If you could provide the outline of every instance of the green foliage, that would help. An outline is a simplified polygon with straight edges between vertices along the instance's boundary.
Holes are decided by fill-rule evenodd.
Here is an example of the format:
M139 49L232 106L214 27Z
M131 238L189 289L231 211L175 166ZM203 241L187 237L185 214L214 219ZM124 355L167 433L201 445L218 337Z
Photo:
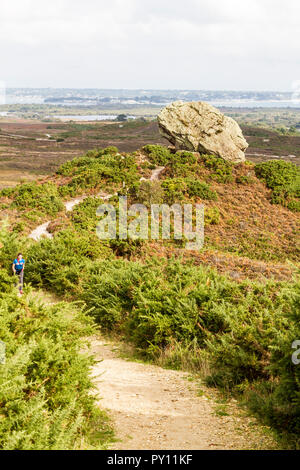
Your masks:
M96 157L96 158L100 158L106 155L115 155L119 153L119 151L117 147L113 146L109 146L104 149L100 150L98 150Z
M255 181L249 176L245 175L241 175L241 176L236 177L236 182L237 184L246 185L252 184Z
M148 208L152 204L162 204L164 197L164 192L160 181L142 181L139 186L136 192L136 198L140 203L145 204Z
M10 197L13 197L13 207L23 210L28 208L35 209L39 209L52 216L63 210L63 205L58 193L57 186L50 182L42 184L35 183L29 183L18 185L10 192Z
M139 351L151 357L159 356L176 344L185 352L198 350L199 359L205 352L212 374L207 379L208 383L243 393L250 407L282 433L297 434L299 427L299 403L300 390L299 370L291 362L291 345L295 338L300 338L299 321L299 284L280 284L270 281L264 284L245 281L238 284L204 268L198 268L171 261L164 265L154 261L144 266L138 263L126 263L117 260L105 268L100 264L95 268L83 290L82 298L92 310L93 317L104 329L121 331L136 347ZM257 399L255 408L253 404L253 394Z
M190 178L185 180L187 186L187 190L190 197L199 197L200 199L207 200L217 200L217 194L216 192L211 190L208 184L205 183L195 179Z
M80 230L96 233L96 228L98 221L96 214L97 208L104 202L98 198L89 197L84 199L81 203L74 207L70 217L76 229L76 231Z
M83 343L81 338L92 333L91 324L86 316L71 305L62 303L49 307L28 298L19 300L11 293L0 297L0 335L6 346L6 362L0 366L0 405L1 409L0 432L0 448L6 450L50 450L54 449L63 450L86 447L90 446L86 438L87 430L96 418L103 430L106 426L106 418L102 416L102 423L99 423L99 416L91 392L92 384L89 375L89 368L93 362L91 357L80 352ZM103 444L98 441L98 448Z
M0 228L0 262L2 267L6 269L7 272L12 272L12 262L16 257L18 253L23 251L26 244L26 239L21 237L15 232L10 233L8 230L8 223L3 222Z
M233 181L232 171L233 169L233 165L226 161L221 158L211 155L201 155L201 158L204 163L205 167L212 171L211 178L220 183L228 183Z
M103 183L110 184L114 183L118 185L124 182L127 185L131 185L140 179L137 171L137 167L134 156L129 154L125 155L120 155L115 147L108 147L107 149L88 152L86 155L67 162L60 167L57 172L59 175L66 176L71 178L67 185L60 187L60 195L73 195L85 189L102 187Z
M29 248L26 255L28 261L26 269L26 276L33 284L39 287L50 288L58 294L69 297L80 291L81 282L86 274L86 270L89 262L101 258L106 258L111 255L111 251L107 245L99 240L95 232L78 232L68 229L60 232L52 239L45 239Z
M272 193L271 200L273 204L280 204L288 208L293 211L298 212L300 209L300 169L293 163L282 161L272 161L262 163L255 166L255 172L257 177L263 180L269 189L272 189Z
M172 178L181 177L193 177L199 170L199 166L198 161L199 157L195 153L184 151L179 151L174 154L171 154L170 159L168 163L168 173Z
M220 213L218 208L217 207L213 207L211 208L205 208L205 224L212 225L218 225L220 222Z
M106 416L97 409L95 399L91 393L92 385L89 370L93 362L92 357L82 351L85 338L94 332L93 322L83 311L73 304L67 304L63 302L48 306L35 299L28 289L24 297L18 299L13 277L8 275L8 269L0 268L0 338L5 344L5 363L0 363L0 406L1 410L0 429L0 449L5 450L63 450L94 447L101 448L105 443L106 438L94 443L90 437L91 428L97 423L97 427L110 437ZM2 266L7 264L7 256L15 242L15 236L1 229L1 240L0 261Z
M300 173L300 169L294 164L289 162L283 161L272 160L264 163L257 164L255 167L255 172L257 177L264 180L268 188L272 189L283 188L289 188L294 182L295 178L299 177Z
M300 212L300 200L293 200L289 202L288 201L287 208L290 210L294 212Z
M156 165L160 165L164 166L171 160L172 156L168 148L158 145L147 145L143 147L143 150L147 155L149 159L152 163Z
M5 362L0 364L0 450L65 450L95 448L99 449L104 447L112 436L107 417L97 408L96 399L91 392L93 387L90 375L90 368L95 362L89 354L83 352L83 347L86 343L86 337L94 333L95 329L91 318L76 305L62 302L48 306L37 300L27 286L26 293L22 298L18 298L13 276L9 275L11 262L8 263L11 251L15 250L16 236L3 228L0 232L0 264L6 268L0 268L0 340L5 343ZM97 439L93 435L95 425L97 429ZM40 273L40 267L35 267Z
M205 200L217 200L217 193L211 190L208 184L205 183L193 178L173 178L169 179L164 179L161 185L165 193L165 198L166 202L171 203L177 202L183 200L184 196L195 197Z
M167 203L172 204L179 201L183 200L184 196L184 192L186 192L187 188L186 189L186 184L183 178L174 178L172 179L165 179L162 183L161 185L165 193L165 199Z
M15 188L13 187L8 187L10 188L5 188L0 191L0 197L5 197L12 198L15 193Z

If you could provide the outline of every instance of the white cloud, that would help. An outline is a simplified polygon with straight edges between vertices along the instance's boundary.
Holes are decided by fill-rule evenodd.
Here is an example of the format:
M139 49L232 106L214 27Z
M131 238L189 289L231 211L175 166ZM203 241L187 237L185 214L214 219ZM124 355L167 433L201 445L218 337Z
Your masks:
M300 46L299 22L300 14L300 1L293 0L184 0L95 0L2 0L0 10L0 49L1 79L6 80L9 86L46 86L186 88L288 89L294 81L300 78L299 54Z

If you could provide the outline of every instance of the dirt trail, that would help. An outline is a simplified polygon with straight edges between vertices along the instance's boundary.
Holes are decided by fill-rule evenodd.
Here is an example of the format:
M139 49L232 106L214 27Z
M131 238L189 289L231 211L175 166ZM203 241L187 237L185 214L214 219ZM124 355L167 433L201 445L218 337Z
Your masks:
M158 180L160 175L163 171L166 168L164 167L158 167L152 171L152 174L150 178L150 181L154 181Z
M42 237L51 238L54 236L52 234L48 232L48 228L50 223L50 221L48 221L37 227L29 234L29 238L34 239L32 240L39 241Z
M154 365L128 361L120 357L114 343L108 344L102 339L93 338L92 343L92 351L99 363L93 367L92 375L100 397L99 406L107 410L114 422L118 441L111 447L116 450L138 450L147 449L151 450L194 449L241 449L270 448L270 441L258 425L237 410L228 412L228 416L218 416L215 411L220 407L210 395L208 390L199 394L199 382L189 381L190 375L183 372L163 369Z
M91 346L90 351L95 357L96 362L91 371L99 406L107 411L112 419L116 435L116 441L110 448L116 450L198 450L277 449L276 443L256 421L253 417L248 417L238 407L234 399L225 405L216 394L186 372L164 369L157 366L127 359L122 354L123 346L96 335L88 340ZM40 290L30 292L29 298L33 297L49 305L57 303L61 300L50 293Z

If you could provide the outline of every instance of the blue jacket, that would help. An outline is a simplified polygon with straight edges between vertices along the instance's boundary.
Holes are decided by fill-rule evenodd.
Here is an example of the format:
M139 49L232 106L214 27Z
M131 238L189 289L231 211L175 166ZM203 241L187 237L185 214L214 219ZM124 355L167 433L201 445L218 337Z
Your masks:
M13 263L15 267L16 273L19 274L23 269L25 264L25 260L23 259L20 260L16 259L13 262Z

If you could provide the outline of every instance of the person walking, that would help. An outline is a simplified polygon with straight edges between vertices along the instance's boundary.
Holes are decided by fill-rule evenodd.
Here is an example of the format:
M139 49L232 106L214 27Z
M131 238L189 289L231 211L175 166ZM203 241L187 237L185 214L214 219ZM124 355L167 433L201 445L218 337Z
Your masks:
M23 295L23 289L24 275L25 261L21 253L19 253L17 257L13 262L12 268L14 275L18 276L18 281L16 285L18 288L20 295Z

